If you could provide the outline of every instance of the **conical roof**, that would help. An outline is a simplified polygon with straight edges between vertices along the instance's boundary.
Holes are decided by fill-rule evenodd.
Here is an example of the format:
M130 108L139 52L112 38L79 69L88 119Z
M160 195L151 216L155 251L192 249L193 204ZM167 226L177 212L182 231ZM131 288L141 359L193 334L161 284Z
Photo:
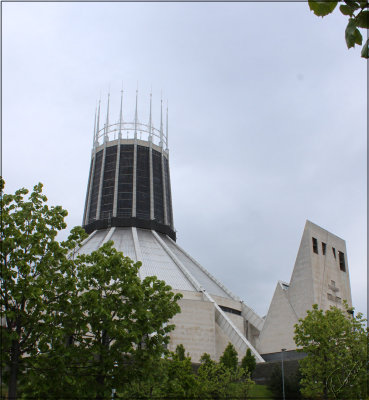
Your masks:
M202 293L202 303L210 302L213 308L212 317L226 339L225 346L227 341L231 341L242 355L249 347L259 363L264 361L231 316L234 312L254 328L254 332L260 332L264 322L256 313L232 293L188 254L172 239L167 235L151 230L134 227L112 227L107 229L95 230L89 236L73 254L88 254L96 250L109 240L113 241L116 249L134 261L141 261L142 265L139 272L141 280L148 276L154 276L170 285L173 290L183 293L192 293L196 297ZM197 307L202 307L198 301ZM200 328L196 326L195 331ZM217 340L213 338L214 344ZM192 352L191 348L187 349Z
M148 276L156 276L158 279L163 280L175 290L184 291L197 291L204 289L209 293L213 295L230 299L238 299L229 292L223 285L182 249L179 245L166 235L158 233L154 231L132 227L127 228L111 227L113 228L94 231L82 244L76 253L81 253L88 254L96 250L105 242L112 240L116 249L135 261L142 261L142 266L140 269L140 276L142 279ZM181 264L186 268L182 271Z

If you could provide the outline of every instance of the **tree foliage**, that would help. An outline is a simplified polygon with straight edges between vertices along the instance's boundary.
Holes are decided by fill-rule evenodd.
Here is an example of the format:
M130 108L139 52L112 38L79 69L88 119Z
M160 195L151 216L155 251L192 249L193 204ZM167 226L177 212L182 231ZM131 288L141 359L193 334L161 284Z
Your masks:
M172 292L170 287L155 277L148 277L141 281L139 277L140 262L135 263L113 248L113 242L104 243L95 253L75 255L75 250L86 235L81 227L74 228L66 241L56 241L57 232L66 227L64 219L68 213L59 206L49 207L42 192L42 184L37 184L29 196L27 189L20 189L13 195L3 194L1 206L2 219L1 276L1 308L5 321L1 346L5 376L9 386L8 399L81 398L109 399L114 389L121 398L185 397L197 399L212 398L246 398L252 384L249 372L238 366L238 355L230 343L217 363L204 353L197 375L183 345L179 345L174 352L167 352L168 334L175 327L167 323L180 309L177 302L182 296Z
M120 388L119 394L119 398L129 399L164 398L196 398L197 388L197 381L196 376L192 368L191 358L185 355L184 349L183 345L178 345L175 352L168 352L164 358L155 360L151 359L150 368L146 365L143 370L141 364L133 363L130 367L131 373L130 378L125 385ZM135 372L139 372L138 376Z
M300 361L300 369L303 377L301 381L303 395L310 398L343 399L366 398L366 383L368 378L367 365L367 354L368 334L364 327L365 321L360 313L355 317L340 309L333 307L325 312L319 310L317 305L314 305L312 310L308 311L305 319L300 319L299 324L295 325L295 341L300 351L307 353L306 357Z
M177 302L181 295L172 293L171 288L155 277L146 277L142 282L138 274L141 262L135 263L113 248L110 241L91 254L81 254L75 257L73 251L86 235L82 228L73 228L67 241L58 242L55 235L66 226L64 219L68 213L59 206L49 207L46 203L47 199L42 193L42 184L37 184L28 198L26 189L20 189L13 195L3 194L1 205L2 224L1 235L1 309L5 322L1 343L4 377L8 384L8 398L14 400L19 397L36 399L55 398L93 398L100 399L110 397L113 389L121 390L130 380L149 382L160 376L162 355L167 353L168 333L175 327L166 322L180 310Z
M114 242L108 242L90 254L78 255L74 260L76 267L76 285L71 312L72 319L65 322L65 337L69 338L68 346L57 346L50 340L49 349L39 361L38 370L42 371L44 376L34 375L28 381L26 392L35 394L35 386L40 399L53 392L72 392L74 396L102 399L111 396L112 389L121 390L133 375L146 379L145 374L149 374L149 369L156 365L166 351L166 346L169 340L168 333L175 327L166 322L181 310L176 301L182 296L173 294L170 287L155 277L147 277L141 282L138 273L141 263L135 263L112 247ZM49 378L51 373L60 374L59 383L57 389ZM65 362L58 362L56 371L54 362L61 359Z
M209 354L204 353L200 359L201 365L198 370L198 395L200 399L226 399L239 398L246 399L254 382L250 379L250 373L238 365L237 360L237 353L232 344L229 344L226 348L218 364L210 358ZM235 362L234 351L236 355L236 364Z
M339 8L342 14L348 17L348 23L345 32L345 38L347 46L349 49L356 46L356 44L361 46L363 41L362 35L359 28L368 29L369 27L369 3L365 0L344 0L344 4L341 4ZM315 15L323 17L333 12L338 5L338 1L322 0L324 1L309 0L309 6ZM361 56L364 58L369 58L368 52L369 44L369 40L368 38L362 49Z
M1 179L1 261L1 312L6 324L2 332L1 348L3 365L6 371L5 378L8 382L8 395L10 399L16 398L18 377L45 348L49 337L58 338L62 329L60 315L68 309L70 292L74 290L75 282L69 273L72 263L67 256L68 252L82 240L85 234L81 227L72 230L68 240L61 242L56 241L57 233L66 227L64 220L68 212L59 206L50 207L46 204L47 198L42 193L42 183L37 184L27 199L28 190L23 188L18 190L12 195L3 193L5 182Z
M185 349L183 345L181 344L180 344L176 346L175 354L175 358L181 361L185 360L186 356L185 353Z
M125 386L119 394L120 398L128 399L139 398L145 399L150 398L197 399L195 400L214 399L246 399L253 384L248 373L241 368L237 366L236 369L226 367L223 363L212 360L209 354L204 353L200 360L201 364L196 373L192 365L190 357L185 355L185 349L182 345L178 345L175 352L169 353L165 358L160 360L151 370L147 370L146 376L132 376Z
M185 347L181 344L176 347L176 351L169 356L164 362L165 368L164 370L165 376L164 384L161 385L161 394L163 397L184 398L193 398L196 396L198 389L198 382L192 367L191 359L189 356L185 356Z
M251 376L254 371L256 367L256 360L252 353L251 354L251 350L248 348L246 352L246 354L243 358L241 362L241 366L245 371L249 372L250 376Z
M233 345L229 342L222 355L220 358L220 363L230 370L236 370L238 365L238 354Z

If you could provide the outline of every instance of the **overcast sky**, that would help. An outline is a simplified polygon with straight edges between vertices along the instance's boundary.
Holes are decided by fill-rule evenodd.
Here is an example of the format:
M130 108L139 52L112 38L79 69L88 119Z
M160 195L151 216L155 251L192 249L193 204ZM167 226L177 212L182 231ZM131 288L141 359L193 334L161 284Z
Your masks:
M91 151L95 106L100 96L105 110L108 89L111 93L111 120L118 119L120 89L123 81L125 96L124 117L133 121L136 83L139 87L139 120L147 123L150 87L153 93L154 125L159 128L161 90L165 101L169 100L169 140L174 219L178 244L262 316L266 314L278 280L289 282L306 218L346 240L353 301L356 310L366 312L366 220L366 115L366 63L360 56L360 49L347 50L344 38L346 19L338 11L323 19L312 14L306 3L44 3L2 3L3 17L3 77L2 164L7 193L22 187L32 188L40 180L51 205L60 204L69 211L68 228L81 224Z

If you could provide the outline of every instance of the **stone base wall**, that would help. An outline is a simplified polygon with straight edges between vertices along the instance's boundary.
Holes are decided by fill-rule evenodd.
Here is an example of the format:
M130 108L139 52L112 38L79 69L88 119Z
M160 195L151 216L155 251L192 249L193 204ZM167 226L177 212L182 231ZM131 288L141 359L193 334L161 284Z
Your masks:
M209 354L213 360L216 356L215 329L215 311L212 303L199 300L181 299L178 304L181 306L181 313L178 314L170 321L176 325L175 330L170 333L170 337L169 350L174 351L177 345L182 344L194 363L199 362L201 356L205 352Z

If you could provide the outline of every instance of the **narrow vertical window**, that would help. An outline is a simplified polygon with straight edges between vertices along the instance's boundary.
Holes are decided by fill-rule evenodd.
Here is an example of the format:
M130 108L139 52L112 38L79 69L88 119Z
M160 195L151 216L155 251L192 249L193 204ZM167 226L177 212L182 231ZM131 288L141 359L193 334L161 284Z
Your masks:
M326 255L326 243L322 242L322 254L325 255Z
M332 247L332 251L334 256L335 259L336 257L336 251L334 247Z
M340 270L344 272L346 271L345 260L344 253L339 251L338 253L339 257Z
M318 243L316 238L312 238L313 248L313 252L317 254L319 254L318 251Z

